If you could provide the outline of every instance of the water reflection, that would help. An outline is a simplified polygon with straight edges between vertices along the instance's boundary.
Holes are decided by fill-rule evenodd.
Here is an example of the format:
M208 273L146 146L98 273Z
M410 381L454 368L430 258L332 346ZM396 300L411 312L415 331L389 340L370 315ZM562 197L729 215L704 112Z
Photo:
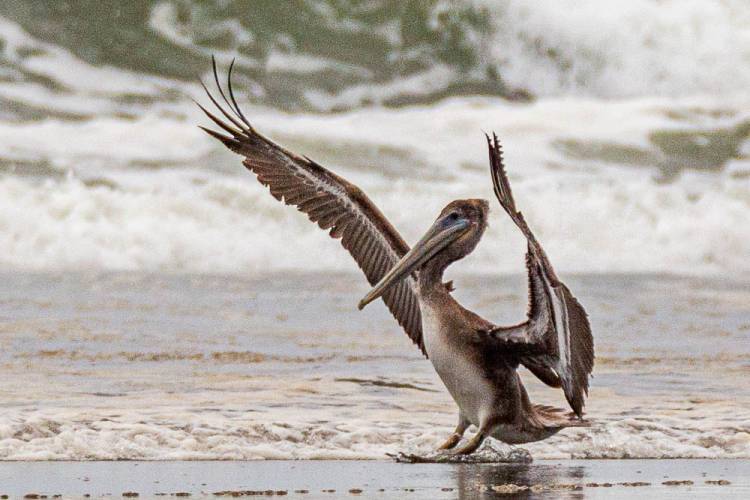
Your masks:
M462 464L455 467L453 474L459 499L492 499L500 497L508 498L508 493L513 492L513 498L538 498L552 494L557 498L575 499L584 497L583 491L575 488L583 485L585 476L584 467L576 465L566 466L553 464L547 465L523 464ZM515 493L513 485L521 487Z

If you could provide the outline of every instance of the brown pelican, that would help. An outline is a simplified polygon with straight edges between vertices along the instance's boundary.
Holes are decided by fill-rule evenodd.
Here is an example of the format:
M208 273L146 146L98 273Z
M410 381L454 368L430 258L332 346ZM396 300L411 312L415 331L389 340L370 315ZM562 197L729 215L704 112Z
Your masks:
M461 306L451 295L452 287L441 279L447 266L472 252L487 227L489 203L479 199L457 200L448 204L419 242L411 248L362 190L310 159L285 149L257 132L239 108L231 86L231 65L228 74L227 93L222 88L213 62L214 79L224 106L204 87L223 119L197 104L223 132L200 127L243 158L243 163L278 201L294 206L341 243L361 268L373 289L359 302L359 309L380 297L402 328L430 361L458 406L458 426L440 449L454 449L471 423L477 427L477 434L452 453L469 454L476 450L488 435L512 445L545 439L566 427L587 425L581 417L594 359L592 335L585 310L556 275L546 255L515 204L503 164L501 148L496 136L487 137L492 183L501 206L526 237L528 244L526 262L529 284L528 320L515 326L500 327ZM550 407L532 404L516 370L522 364L547 385L562 389L574 414Z

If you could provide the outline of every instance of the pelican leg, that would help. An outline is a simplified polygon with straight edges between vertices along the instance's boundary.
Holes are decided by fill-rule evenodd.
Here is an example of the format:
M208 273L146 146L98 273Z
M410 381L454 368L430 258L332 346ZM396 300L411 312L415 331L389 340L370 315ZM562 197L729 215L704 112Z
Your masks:
M478 449L489 434L489 426L482 425L474 436L465 444L459 448L450 452L453 455L468 455L472 453Z
M453 448L459 443L463 436L466 431L470 425L470 423L461 413L459 415L458 423L454 431L442 445L438 447L438 450L448 450Z

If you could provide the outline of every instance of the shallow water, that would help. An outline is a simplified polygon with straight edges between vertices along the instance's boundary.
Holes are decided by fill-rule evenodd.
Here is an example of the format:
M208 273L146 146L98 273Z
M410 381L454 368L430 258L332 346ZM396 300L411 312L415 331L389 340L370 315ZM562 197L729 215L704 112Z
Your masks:
M457 198L492 197L483 131L499 133L517 201L554 264L591 313L598 358L588 412L596 424L529 447L536 457L749 457L748 372L750 334L750 60L747 10L744 0L702 1L569 2L497 0L457 2L300 2L292 9L276 1L218 7L197 1L0 2L0 402L0 457L10 459L382 458L385 452L430 450L453 425L455 408L430 368L379 305L359 314L353 306L366 289L349 258L303 216L273 200L225 149L195 127L209 124L190 99L208 102L196 80L210 80L210 55L216 54L222 75L234 57L237 98L257 128L291 149L310 156L363 188L410 243L417 239L444 205ZM460 299L494 321L509 323L522 319L526 298L522 268L523 238L494 204L490 229L474 254L457 266ZM529 380L533 400L565 406L561 396Z
M0 464L0 493L18 497L31 493L81 498L86 494L96 497L119 496L124 493L138 493L140 497L171 496L189 496L196 498L238 497L288 495L292 498L391 498L404 496L414 499L448 499L505 498L514 492L524 498L605 498L629 499L638 494L655 495L659 498L746 498L750 487L746 471L749 462L742 460L673 460L665 461L643 460L615 461L597 460L575 461L544 461L532 464L478 465L408 465L379 462L338 461L278 462L120 462L8 463Z
M455 406L432 369L380 305L359 313L354 303L366 290L364 280L353 274L271 274L256 278L124 273L3 274L0 292L0 395L5 408L0 419L0 456L4 459L290 459L379 458L398 451L426 452L436 447L454 426ZM566 279L590 312L598 356L586 415L595 423L591 429L569 429L546 441L526 446L536 458L639 458L674 457L750 458L749 314L750 286L742 281L643 275L586 275ZM456 276L458 299L499 324L522 320L525 308L525 278L518 276ZM533 401L566 407L561 393L535 382L529 373L523 373Z

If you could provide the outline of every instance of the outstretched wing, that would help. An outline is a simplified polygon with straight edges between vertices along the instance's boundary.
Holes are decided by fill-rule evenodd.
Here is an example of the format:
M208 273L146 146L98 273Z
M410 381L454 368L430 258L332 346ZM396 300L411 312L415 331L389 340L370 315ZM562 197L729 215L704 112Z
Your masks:
M528 245L526 261L529 280L529 303L528 320L524 327L524 335L528 344L536 346L537 350L521 359L524 364L542 380L552 386L561 385L571 408L580 418L589 386L589 376L594 366L594 352L593 339L586 312L564 283L558 279L544 251L529 228L521 212L517 210L502 160L502 150L495 134L492 139L487 135L492 179L495 193L502 207L526 237ZM501 337L501 331L497 331L497 337Z
M229 69L227 88L229 98L220 85L214 60L213 72L218 91L226 106L222 106L204 85L208 97L225 119L220 118L198 104L207 116L226 133L221 133L202 127L209 134L219 140L231 150L245 157L243 163L271 193L278 200L294 206L322 229L328 230L331 237L339 239L360 267L371 285L376 284L400 259L410 249L388 220L359 188L313 161L285 149L255 131L238 106L231 85L232 65ZM383 296L385 304L412 340L426 356L422 336L421 316L413 279L409 278L388 290Z

